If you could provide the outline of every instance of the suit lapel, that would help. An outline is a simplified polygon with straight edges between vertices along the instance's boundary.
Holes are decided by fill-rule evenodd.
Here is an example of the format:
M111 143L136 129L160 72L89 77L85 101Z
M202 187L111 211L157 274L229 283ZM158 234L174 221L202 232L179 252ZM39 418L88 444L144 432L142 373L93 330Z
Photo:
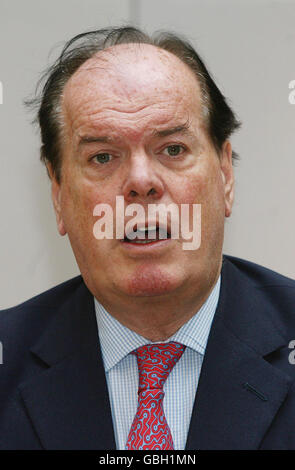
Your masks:
M19 386L20 391L29 415L41 442L45 449L115 449L115 443L109 399L103 364L98 337L93 298L82 282L78 289L67 304L62 306L55 316L50 327L34 347L32 352L42 365L42 372Z
M271 322L272 307L246 277L225 258L222 273L222 284L219 302L209 337L196 396L186 448L191 449L253 449L257 448L285 398L292 381L290 377L271 365L263 357L286 344L285 340Z

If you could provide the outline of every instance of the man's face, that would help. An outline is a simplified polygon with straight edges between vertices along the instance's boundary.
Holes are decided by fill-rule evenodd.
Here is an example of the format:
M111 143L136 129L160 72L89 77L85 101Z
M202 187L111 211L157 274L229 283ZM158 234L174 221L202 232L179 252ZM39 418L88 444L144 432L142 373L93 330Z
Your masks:
M233 196L233 181L230 143L226 143L218 156L207 134L204 122L199 84L190 69L172 54L150 45L119 45L100 53L83 64L65 86L62 107L63 121L63 155L60 185L53 177L52 192L60 234L68 235L82 275L89 289L98 299L141 299L155 297L164 299L168 296L204 295L217 279L220 270L225 216L230 216ZM200 249L183 251L183 239L170 239L150 244L133 244L116 239L97 240L93 234L93 227L97 217L92 216L96 204L107 203L115 210L116 196L123 196L125 204L138 203L144 207L147 215L148 204L202 204L202 228Z

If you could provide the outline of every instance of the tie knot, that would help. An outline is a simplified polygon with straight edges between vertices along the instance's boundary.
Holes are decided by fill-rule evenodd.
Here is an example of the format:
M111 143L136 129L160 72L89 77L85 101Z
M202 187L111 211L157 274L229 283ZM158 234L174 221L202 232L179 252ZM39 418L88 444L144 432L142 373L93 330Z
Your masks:
M180 358L185 348L182 344L174 342L169 343L149 344L137 349L134 353L137 357L139 376L139 392L148 389L162 389L165 382L169 374L174 366Z

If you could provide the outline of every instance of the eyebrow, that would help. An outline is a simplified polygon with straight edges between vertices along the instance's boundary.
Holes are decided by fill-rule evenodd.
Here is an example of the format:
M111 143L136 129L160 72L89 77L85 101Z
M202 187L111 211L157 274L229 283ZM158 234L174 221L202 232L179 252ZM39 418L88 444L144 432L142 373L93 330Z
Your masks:
M189 129L189 125L187 122L186 124L178 126L171 128L158 131L154 131L153 134L156 137L164 137L172 135L177 133L182 134L192 135L191 131Z
M110 137L106 136L99 136L95 137L89 136L82 136L80 140L78 146L79 146L91 143L108 143L112 141L112 140Z
M189 125L190 124L186 123L185 124L177 126L172 128L160 130L154 130L153 132L153 136L156 137L166 137L177 133L185 135L185 134L188 135L192 136L193 135L191 131L189 129ZM82 144L83 145L91 143L110 143L114 141L115 140L108 136L82 136L79 142L78 146L79 148Z

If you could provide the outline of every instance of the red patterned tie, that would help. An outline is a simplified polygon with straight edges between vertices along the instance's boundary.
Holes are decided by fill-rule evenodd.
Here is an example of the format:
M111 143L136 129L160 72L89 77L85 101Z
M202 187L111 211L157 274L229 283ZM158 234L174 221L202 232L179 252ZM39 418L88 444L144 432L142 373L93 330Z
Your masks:
M186 346L173 342L169 343L149 344L139 348L133 352L137 357L139 375L138 406L136 414L131 427L126 445L126 450L149 450L174 449L173 441L171 433L163 411L163 399L164 397L163 386L167 378L173 367L180 358Z

